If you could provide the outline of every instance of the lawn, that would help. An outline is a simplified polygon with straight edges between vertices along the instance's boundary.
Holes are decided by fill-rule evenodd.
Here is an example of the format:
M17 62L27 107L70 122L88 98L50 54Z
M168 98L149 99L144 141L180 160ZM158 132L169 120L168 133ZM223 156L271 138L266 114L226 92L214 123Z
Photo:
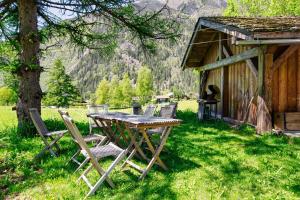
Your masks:
M143 182L138 181L138 175L133 169L122 173L118 168L111 174L111 178L116 185L116 189L111 189L103 184L91 199L201 199L300 199L300 141L296 139L292 140L284 137L268 135L263 137L255 135L252 128L245 126L235 129L221 121L213 121L197 122L195 112L196 102L180 102L177 116L184 121L181 126L174 128L166 144L166 149L162 154L162 158L170 169L167 173L155 166ZM38 153L43 145L39 137L23 138L17 135L15 113L11 111L9 107L0 107L0 198L39 199L74 199L83 198L89 189L81 182L77 184L78 173L73 173L76 165L65 163L75 150L75 146L69 137L65 137L60 143L64 153L58 158L54 158L47 154L38 162L32 162L33 157ZM43 109L43 116L50 130L60 129L64 127L55 109ZM85 116L85 109L71 108L70 113L78 124L80 130L87 131L88 125Z

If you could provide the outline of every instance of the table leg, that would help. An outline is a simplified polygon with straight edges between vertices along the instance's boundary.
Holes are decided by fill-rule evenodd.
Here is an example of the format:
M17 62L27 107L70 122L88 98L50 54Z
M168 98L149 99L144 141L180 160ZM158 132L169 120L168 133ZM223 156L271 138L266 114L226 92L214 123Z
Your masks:
M122 125L117 121L116 122L116 127L119 132L121 137L122 137L127 144L128 144L128 140L125 135L124 132L124 128L123 130L120 126Z
M107 124L103 121L99 119L94 119L93 117L94 121L98 127L102 130L103 130L104 134L109 138L109 141L113 141L113 139L108 130L107 129Z
M153 156L153 157L147 166L143 173L140 177L139 179L142 180L147 174L153 165L156 161L158 158L159 160L159 155L163 148L169 135L171 131L171 127L167 127L164 131L163 134L162 139Z
M125 127L127 131L129 136L130 136L131 140L131 143L132 141L134 147L139 154L140 154L143 159L148 160L149 160L144 153L136 141L135 134L134 135L128 125L125 125Z
M155 154L155 150L148 136L148 134L147 134L145 129L140 129L141 134L142 133L145 140L149 149L152 153L153 155ZM165 164L163 162L158 156L157 159L157 164L163 168L165 170L167 170L167 168ZM163 139L162 137L161 140ZM166 128L167 130L167 127ZM162 136L163 138L163 135Z
M130 154L123 164L122 165L121 167L122 169L125 168L126 164L130 163L129 162L132 158L137 152L136 148L133 148L132 152ZM133 147L133 142L131 142L127 149L128 149L129 152L130 149L132 145ZM141 139L138 143L139 147L142 143L143 141L143 138L141 138Z

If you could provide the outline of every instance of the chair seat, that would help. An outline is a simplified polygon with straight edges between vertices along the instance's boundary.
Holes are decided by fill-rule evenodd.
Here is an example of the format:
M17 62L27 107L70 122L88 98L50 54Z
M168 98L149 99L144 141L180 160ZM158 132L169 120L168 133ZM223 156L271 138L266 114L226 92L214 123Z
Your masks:
M55 131L44 134L44 135L49 137L50 136L62 135L66 133L67 132L69 131L67 130L62 130L60 131Z
M156 129L151 129L147 130L147 132L149 135L158 134L162 134L164 130L164 128L154 128Z
M96 141L100 141L106 138L104 137L106 136L104 136L97 134L91 134L83 137L84 141L88 143L91 142Z
M99 146L91 148L90 149L91 152L97 159L106 157L111 156L117 156L124 151L124 150L120 148L112 143L109 143L109 144L101 146ZM85 157L89 157L86 151L85 150L81 150L81 152Z

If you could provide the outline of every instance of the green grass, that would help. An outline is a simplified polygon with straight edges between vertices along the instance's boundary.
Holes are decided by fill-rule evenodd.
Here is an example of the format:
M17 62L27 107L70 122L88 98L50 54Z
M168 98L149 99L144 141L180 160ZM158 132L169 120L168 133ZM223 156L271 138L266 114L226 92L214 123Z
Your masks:
M195 110L195 102L181 102L177 116L184 121L181 126L174 128L166 144L166 150L160 155L170 169L168 173L155 166L143 182L138 181L138 175L133 169L122 173L118 168L112 173L111 178L116 185L116 189L111 189L103 184L91 199L235 199L300 199L300 193L300 144L299 140L293 140L283 137L268 135L262 137L256 136L250 127L245 126L236 131L222 121L206 121L201 123L197 122L195 113L186 109ZM74 173L75 165L65 163L75 150L75 146L69 137L65 137L60 143L64 153L58 158L53 158L47 153L39 163L33 163L32 159L42 147L42 143L39 137L23 138L17 135L15 127L16 123L15 114L7 107L1 107L0 142L0 198L41 199L74 199L83 198L89 189L82 183L76 184L78 174ZM46 121L48 127L52 130L64 128L63 124L56 113L56 109L43 109L43 117ZM87 124L83 109L70 109L80 129L87 132Z

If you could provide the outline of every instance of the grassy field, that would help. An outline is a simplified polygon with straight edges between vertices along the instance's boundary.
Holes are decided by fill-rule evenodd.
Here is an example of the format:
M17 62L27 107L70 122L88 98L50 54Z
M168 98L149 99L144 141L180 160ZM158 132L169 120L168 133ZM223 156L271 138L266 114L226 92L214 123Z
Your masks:
M300 140L293 140L283 137L267 135L262 137L255 135L253 130L249 127L245 126L237 130L233 129L222 121L213 121L197 122L195 113L196 103L191 101L180 102L177 116L184 121L181 126L174 128L166 144L166 150L160 155L170 169L167 173L155 166L143 182L139 182L137 173L133 170L122 172L118 168L112 173L111 178L116 185L116 189L111 189L104 184L91 199L233 199L300 199ZM60 143L64 152L58 159L46 154L41 161L35 163L31 161L43 146L39 137L23 138L17 135L15 113L11 111L9 107L0 107L0 198L39 199L82 199L88 190L87 186L82 183L77 184L78 173L73 174L76 165L65 163L75 150L75 146L69 137L65 137ZM65 128L55 109L43 109L43 116L49 129L54 130ZM74 117L81 131L87 131L88 127L84 109L70 109L70 114Z

